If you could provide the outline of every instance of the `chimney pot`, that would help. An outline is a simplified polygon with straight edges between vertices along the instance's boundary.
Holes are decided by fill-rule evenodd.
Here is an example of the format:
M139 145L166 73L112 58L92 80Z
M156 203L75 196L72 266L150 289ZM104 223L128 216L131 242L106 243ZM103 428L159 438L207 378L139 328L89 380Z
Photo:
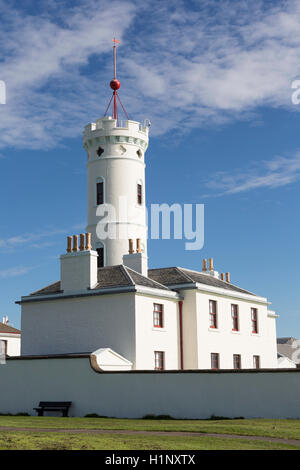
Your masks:
M85 249L85 238L84 234L80 234L80 251L84 251Z
M207 260L205 259L203 259L203 272L206 272L207 270Z
M85 234L86 238L86 247L85 245L86 250L90 251L92 247L91 246L91 233L87 233Z
M224 273L221 273L221 280L224 281L225 280L225 276Z
M209 270L212 271L214 270L213 263L213 258L209 258Z
M72 252L72 236L68 236L67 239L67 252L70 253Z
M141 251L141 239L138 238L136 241L136 251L137 253L141 253L142 249Z
M78 252L78 235L73 235L73 250L71 251L75 252Z
M134 252L133 243L133 239L129 239L129 254L135 253Z
M230 274L228 271L226 274L226 282L230 283Z

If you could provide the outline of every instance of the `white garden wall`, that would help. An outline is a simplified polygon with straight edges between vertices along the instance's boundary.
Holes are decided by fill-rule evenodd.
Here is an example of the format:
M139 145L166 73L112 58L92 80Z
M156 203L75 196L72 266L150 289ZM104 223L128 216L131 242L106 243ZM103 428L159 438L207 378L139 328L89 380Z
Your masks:
M217 371L184 371L164 372L142 371L118 372L96 372L91 366L89 356L75 357L68 358L9 359L5 365L0 365L0 388L1 392L0 413L8 413L27 412L35 415L33 408L41 401L73 401L70 416L83 416L88 413L96 413L107 416L137 418L149 413L160 414L168 414L177 418L207 418L213 415L232 417L300 418L299 400L300 392L300 369L281 370Z

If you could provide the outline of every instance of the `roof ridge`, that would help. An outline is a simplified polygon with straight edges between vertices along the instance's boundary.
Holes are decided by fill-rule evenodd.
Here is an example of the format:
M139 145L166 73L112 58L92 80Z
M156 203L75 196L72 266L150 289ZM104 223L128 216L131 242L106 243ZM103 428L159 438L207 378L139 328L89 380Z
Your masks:
M131 285L135 285L134 281L133 280L128 271L129 268L126 266L122 264L118 266L122 269L121 270L125 273L125 275L129 281Z
M157 281L155 281L155 280L148 277L149 276L144 276L143 274L136 271L131 268L130 268L126 266L125 267L131 271L132 271L142 277L156 284L161 287L165 290L166 288L169 289L167 286L162 284Z
M174 268L181 273L185 278L191 282L195 283L195 281L187 274L183 271L186 268L176 267Z
M258 295L248 290L244 289L237 285L232 283L225 280L219 279L221 278L215 278L217 279L221 282L228 285L228 286L232 286L242 290L246 291L251 294L257 297ZM202 275L207 276L205 275L210 275L210 274L203 272L198 271L187 268L178 268L181 270L185 270L189 271Z

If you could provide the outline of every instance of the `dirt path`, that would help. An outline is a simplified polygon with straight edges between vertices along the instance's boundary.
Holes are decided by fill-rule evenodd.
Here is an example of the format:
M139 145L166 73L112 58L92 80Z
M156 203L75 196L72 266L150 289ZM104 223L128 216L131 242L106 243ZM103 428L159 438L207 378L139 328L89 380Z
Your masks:
M0 426L0 432L6 431L23 432L50 432L54 433L89 434L112 434L135 435L148 435L171 436L180 436L203 437L210 437L234 439L268 441L270 442L287 444L296 446L300 448L300 440L292 439L275 438L264 436L253 436L241 435L198 432L172 431L154 431L132 430L112 430L90 429L68 429L62 428L58 429L48 428L23 428Z

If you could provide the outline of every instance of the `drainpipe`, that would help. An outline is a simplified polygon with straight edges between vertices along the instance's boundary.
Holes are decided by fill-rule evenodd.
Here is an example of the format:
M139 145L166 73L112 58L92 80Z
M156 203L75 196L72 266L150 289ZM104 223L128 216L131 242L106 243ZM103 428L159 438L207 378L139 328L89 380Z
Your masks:
M179 327L180 345L180 369L182 370L184 369L183 364L183 335L182 316L182 309L183 301L179 301Z

